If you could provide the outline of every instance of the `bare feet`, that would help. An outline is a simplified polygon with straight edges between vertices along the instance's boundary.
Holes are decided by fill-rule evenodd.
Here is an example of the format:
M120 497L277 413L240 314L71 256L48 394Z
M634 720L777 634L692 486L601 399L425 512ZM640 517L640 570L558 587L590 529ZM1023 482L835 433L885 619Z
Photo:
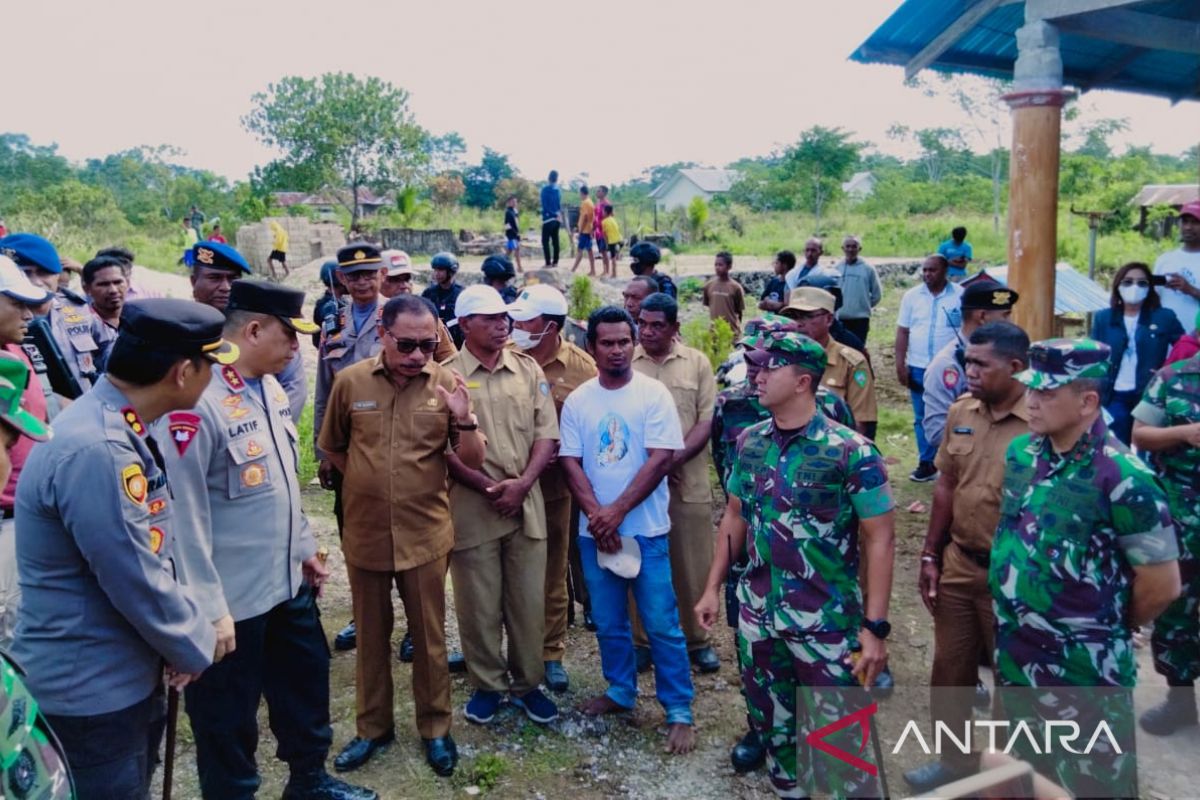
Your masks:
M673 723L668 726L667 744L666 748L667 752L678 755L689 753L695 748L695 733L692 725L681 723Z
M618 713L630 710L618 704L606 695L599 695L591 698L578 705L578 710L589 716L598 716L610 713Z

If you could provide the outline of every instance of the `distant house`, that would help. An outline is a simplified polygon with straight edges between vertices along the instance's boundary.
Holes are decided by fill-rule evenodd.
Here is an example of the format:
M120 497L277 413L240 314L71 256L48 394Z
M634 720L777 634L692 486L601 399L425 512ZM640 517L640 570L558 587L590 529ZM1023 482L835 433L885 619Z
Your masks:
M294 207L302 207L312 210L321 218L332 218L337 207L348 209L351 203L351 194L349 189L332 191L324 191L310 194L301 192L272 192L275 205L285 210ZM394 199L390 194L378 195L364 186L359 191L359 206L363 216L370 216L385 208L394 204Z
M874 175L868 171L863 171L854 174L849 180L841 185L842 190L851 200L858 201L863 200L872 195L877 181Z
M728 191L740 175L737 170L694 168L687 168L678 171L655 189L649 195L655 202L659 210L670 210L686 206L696 197L702 197L706 202L710 202L714 196Z
M1144 186L1138 194L1131 200L1131 204L1139 208L1139 222L1133 227L1143 233L1162 238L1171 237L1176 223L1175 219L1167 219L1151 224L1148 219L1150 209L1157 206L1169 206L1178 211L1183 204L1200 199L1200 184L1150 184Z

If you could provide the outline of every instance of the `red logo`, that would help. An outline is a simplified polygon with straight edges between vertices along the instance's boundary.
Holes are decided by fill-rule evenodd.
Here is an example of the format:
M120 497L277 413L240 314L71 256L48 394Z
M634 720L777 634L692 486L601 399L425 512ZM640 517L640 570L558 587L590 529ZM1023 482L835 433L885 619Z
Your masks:
M857 724L862 728L862 738L858 753L862 754L865 750L870 737L870 717L879 710L876 702L869 705L807 734L805 738L805 743L875 777L878 773L877 766L826 741L826 737Z
M187 412L174 412L169 415L169 428L171 436L180 457L183 457L188 447L195 437L198 431L201 419L198 415Z

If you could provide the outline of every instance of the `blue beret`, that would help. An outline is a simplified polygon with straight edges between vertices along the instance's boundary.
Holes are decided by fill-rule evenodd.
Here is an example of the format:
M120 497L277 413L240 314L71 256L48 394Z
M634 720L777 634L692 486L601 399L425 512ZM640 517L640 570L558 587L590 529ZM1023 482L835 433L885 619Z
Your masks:
M53 245L43 237L28 233L14 233L0 239L0 254L10 256L20 267L37 267L55 274L62 273L62 264L59 256Z
M203 241L194 245L185 260L192 269L198 266L244 272L251 275L252 270L245 258L234 248L226 244L212 241Z

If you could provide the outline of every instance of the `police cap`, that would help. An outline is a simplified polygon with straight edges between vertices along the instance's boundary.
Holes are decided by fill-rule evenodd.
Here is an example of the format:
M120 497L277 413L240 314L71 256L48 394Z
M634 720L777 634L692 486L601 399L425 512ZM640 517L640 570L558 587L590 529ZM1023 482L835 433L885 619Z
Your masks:
M238 310L271 315L277 317L286 325L299 333L306 334L318 333L320 327L304 318L302 308L305 296L302 291L263 281L247 280L237 280L232 283L226 312Z
M374 245L363 241L357 241L348 244L337 251L337 260L338 268L341 272L346 273L367 270L379 270L382 266L382 257L380 249Z
M969 310L1010 310L1018 300L1019 294L996 281L984 279L973 282L964 288L961 300L961 307L964 311Z
M169 298L154 298L132 301L123 307L119 329L118 340L146 350L173 353L183 357L202 356L223 365L235 363L239 353L238 346L221 338L226 318L221 312L209 306L188 300Z
M32 233L14 233L0 239L0 254L10 257L21 268L39 268L54 274L60 274L63 268L59 255L54 247L47 239Z

